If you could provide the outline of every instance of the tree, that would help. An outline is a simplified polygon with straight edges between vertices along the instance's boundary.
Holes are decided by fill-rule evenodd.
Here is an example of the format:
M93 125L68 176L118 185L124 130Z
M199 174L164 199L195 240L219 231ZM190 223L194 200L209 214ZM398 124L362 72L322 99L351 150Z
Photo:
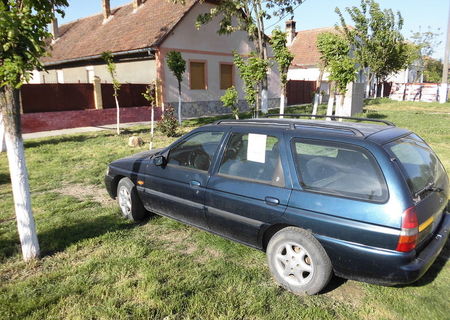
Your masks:
M339 8L336 8L336 12L339 16L342 28L340 30L352 47L352 51L356 61L365 74L368 84L366 95L369 96L369 88L370 84L375 77L378 83L383 82L388 75L395 73L407 66L408 60L407 48L401 32L403 25L403 19L399 11L395 15L391 9L387 9L381 10L379 4L373 0L361 0L361 7L347 7L346 11L349 15L355 27L351 29L346 23L343 15Z
M318 36L317 45L318 49L321 54L321 59L326 70L330 73L329 80L333 82L336 89L341 95L341 99L337 104L337 113L340 112L347 89L347 85L355 80L357 75L355 63L355 58L350 57L351 47L350 43L348 42L346 38L339 34L327 32L321 34ZM327 110L327 115L331 115L332 110Z
M181 93L181 85L183 78L183 74L185 73L186 69L186 62L182 57L181 53L176 51L170 51L167 55L167 63L169 68L172 72L175 77L176 77L178 84L178 121L181 126L181 106L182 102Z
M107 65L107 69L112 79L113 89L114 93L113 94L115 100L116 108L117 129L117 135L120 135L120 108L118 99L118 95L120 90L121 85L117 78L116 67L115 63L114 62L113 56L111 52L103 52L102 54L102 58L105 62Z
M5 130L5 137L17 222L23 257L25 261L40 257L40 251L31 204L30 191L21 129L20 114L20 86L29 79L34 69L43 70L40 58L46 54L47 41L51 36L47 29L54 16L54 11L60 14L64 14L62 8L68 5L67 0L11 0L0 2L0 109Z
M270 42L274 55L274 60L277 62L280 75L281 90L280 97L280 114L284 114L285 110L286 100L286 87L288 80L288 71L291 64L294 58L294 56L287 47L287 37L285 32L282 32L279 28L273 29L272 36Z
M264 33L266 22L274 16L282 18L288 14L292 14L297 7L305 1L303 0L223 0L218 2L217 6L213 7L209 12L201 14L197 17L196 26L198 28L218 17L220 17L218 34L230 34L236 31L245 31L248 33L250 40L254 42L256 55L259 59L267 61L269 59L267 46L268 38ZM268 82L267 72L260 81L259 86L261 86L260 94L262 99L256 99L257 101L261 100L261 108L256 107L264 112L268 112ZM171 0L172 2L185 4L185 0Z
M234 86L232 86L226 90L225 94L220 98L224 106L230 108L235 119L238 120L239 118L238 97L238 92Z
M434 58L428 58L426 59L425 59L423 75L424 75L424 82L433 83L440 83L442 79L442 75L443 65L442 61L433 59Z
M253 52L251 52L249 57L245 61L237 52L233 52L234 58L234 63L240 71L240 75L244 83L244 91L246 95L245 98L247 102L249 107L252 111L255 117L257 117L259 110L257 104L258 93L259 89L259 85L267 73L267 70L269 65L268 61L259 57Z
M144 98L148 101L151 109L151 136L149 149L151 150L153 149L154 131L154 109L156 105L157 101L156 97L157 87L157 80L147 86L146 91L142 94Z
M438 39L441 35L439 28L436 32L429 26L427 31L422 32L421 26L419 26L419 31L413 32L410 38L417 47L417 62L416 66L419 70L417 78L420 77L420 74L423 74L426 79L426 73L430 77L430 68L438 67L437 60L433 60L436 62L431 62L432 58L431 57L434 53L436 48L443 42ZM434 82L438 83L442 80L440 79ZM429 77L426 82L430 82ZM441 72L440 78L442 75L442 70ZM419 79L415 79L416 82ZM433 77L434 81L436 79Z

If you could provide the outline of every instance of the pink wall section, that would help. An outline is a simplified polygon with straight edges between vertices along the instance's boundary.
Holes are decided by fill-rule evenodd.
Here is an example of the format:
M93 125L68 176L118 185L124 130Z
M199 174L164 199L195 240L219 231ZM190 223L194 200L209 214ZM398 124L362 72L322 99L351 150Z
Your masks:
M105 109L101 110L89 110L75 111L49 112L22 114L21 118L22 124L22 133L28 133L82 127L95 126L99 126L116 123L116 109ZM150 121L150 112L149 107L133 107L120 109L120 119L121 123L128 123L144 121ZM161 108L155 108L155 120L159 120L161 116Z

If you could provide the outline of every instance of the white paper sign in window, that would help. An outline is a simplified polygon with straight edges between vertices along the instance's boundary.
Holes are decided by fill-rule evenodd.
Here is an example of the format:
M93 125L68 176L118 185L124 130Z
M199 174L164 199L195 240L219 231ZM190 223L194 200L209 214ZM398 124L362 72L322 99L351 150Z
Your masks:
M249 134L248 137L247 160L250 161L262 163L265 163L267 135L255 134Z

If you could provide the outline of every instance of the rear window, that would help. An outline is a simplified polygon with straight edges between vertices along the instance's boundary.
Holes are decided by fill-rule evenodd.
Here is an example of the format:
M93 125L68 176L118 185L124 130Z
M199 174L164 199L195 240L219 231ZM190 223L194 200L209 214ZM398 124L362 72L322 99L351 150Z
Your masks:
M420 138L414 134L408 136L394 141L386 145L387 151L396 158L401 168L412 193L414 194L421 191L430 184L436 184L441 185L440 180L446 177L445 169L431 148Z
M361 148L351 145L328 142L313 142L298 140L294 140L292 146L300 183L304 189L334 195L373 201L383 201L387 200L388 193L384 178L373 156L367 151Z

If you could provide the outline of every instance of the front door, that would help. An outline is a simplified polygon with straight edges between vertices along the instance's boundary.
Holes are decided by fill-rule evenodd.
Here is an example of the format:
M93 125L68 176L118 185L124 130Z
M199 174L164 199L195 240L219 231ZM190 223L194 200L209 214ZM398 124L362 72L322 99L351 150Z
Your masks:
M204 228L207 227L205 216L204 201L206 187L209 177L208 170L213 162L216 151L224 134L222 131L201 131L193 134L187 137L170 149L168 156L167 165L161 167L150 164L148 168L148 173L145 177L143 197L144 204L146 208L159 214L168 216L178 220Z
M287 167L285 154L281 151L281 134L268 135L259 130L248 131L236 129L231 133L219 164L208 183L205 203L207 210L207 219L209 227L214 232L256 247L260 247L260 230L265 225L269 225L280 219L286 209L291 191L286 185L286 179L283 167Z

